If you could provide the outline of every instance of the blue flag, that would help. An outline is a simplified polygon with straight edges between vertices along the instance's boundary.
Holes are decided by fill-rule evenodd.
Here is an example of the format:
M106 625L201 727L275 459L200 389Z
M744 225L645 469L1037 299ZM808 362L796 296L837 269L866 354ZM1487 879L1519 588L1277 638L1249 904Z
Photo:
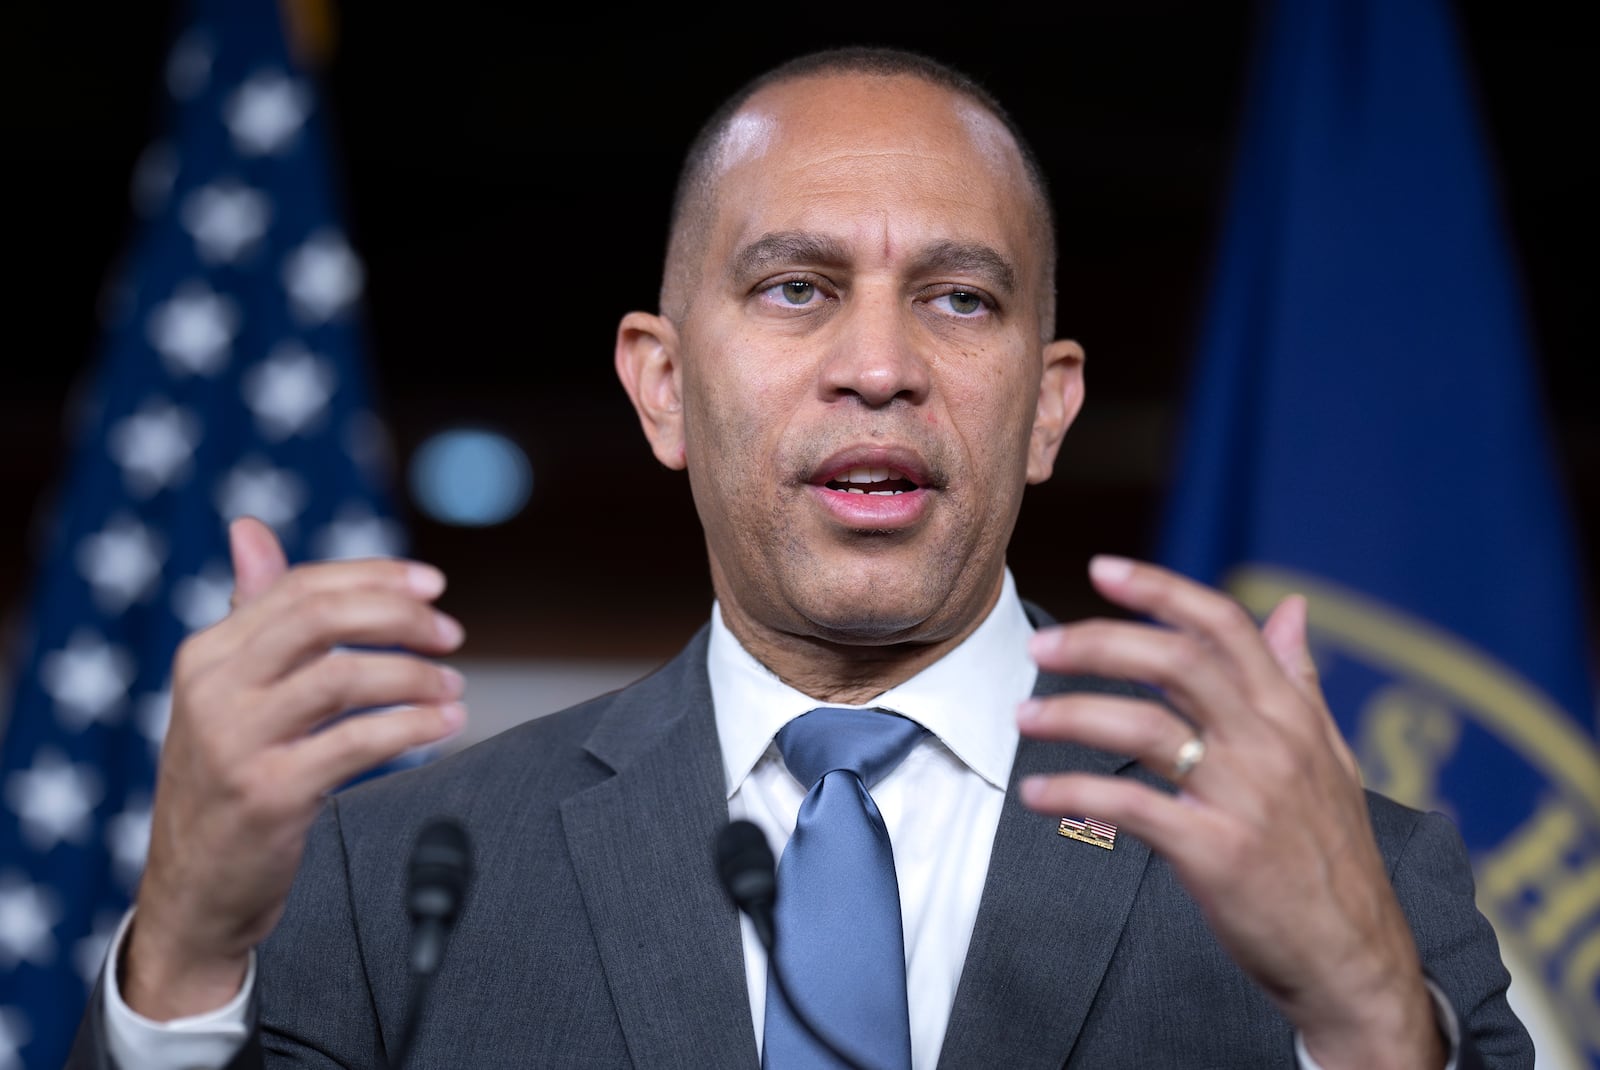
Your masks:
M178 642L226 613L232 585L224 524L241 513L257 516L275 528L292 560L393 554L401 542L372 468L383 444L363 380L356 306L364 273L337 222L315 89L290 60L274 0L199 0L171 52L164 76L170 103L165 135L146 151L135 174L136 229L132 246L107 295L104 349L86 393L68 475L47 525L27 629L13 660L13 688L0 758L0 1069L60 1067L103 953L141 871L148 837L153 772L168 713L168 671Z
M1160 557L1179 571L1224 586L1260 616L1292 590L1309 595L1311 639L1332 707L1361 759L1368 785L1412 805L1447 812L1458 822L1475 862L1481 906L1494 923L1516 979L1510 997L1535 1033L1543 1066L1600 1067L1600 765L1575 550L1540 405L1527 326L1497 196L1449 14L1440 0L1284 0L1271 11L1254 84L1208 321L1204 331Z

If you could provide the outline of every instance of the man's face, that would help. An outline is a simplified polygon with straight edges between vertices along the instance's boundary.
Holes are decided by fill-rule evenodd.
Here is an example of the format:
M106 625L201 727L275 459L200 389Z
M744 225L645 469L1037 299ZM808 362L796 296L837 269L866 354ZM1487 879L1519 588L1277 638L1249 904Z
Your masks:
M805 79L763 90L746 105L722 144L701 261L683 274L676 331L667 338L678 426L652 438L663 461L686 464L707 540L715 588L734 625L857 645L937 641L966 633L993 603L1025 482L1047 478L1057 444L1081 397L1081 353L1071 343L1041 343L1047 266L1020 154L999 121L963 98L915 79L837 75Z

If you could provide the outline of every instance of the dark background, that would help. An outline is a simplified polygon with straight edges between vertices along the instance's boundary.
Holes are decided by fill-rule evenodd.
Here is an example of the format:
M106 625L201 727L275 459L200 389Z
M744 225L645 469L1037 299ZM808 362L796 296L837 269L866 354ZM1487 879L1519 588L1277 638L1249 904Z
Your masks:
M685 478L655 466L610 367L615 321L628 308L653 308L670 188L682 150L705 115L743 80L800 51L843 43L885 43L922 50L963 68L993 89L1034 140L1054 186L1061 217L1060 329L1088 347L1089 403L1048 485L1031 490L1010 558L1024 592L1061 616L1095 611L1082 569L1092 551L1149 552L1225 192L1255 23L1252 3L1066 3L1051 15L1020 15L998 5L894 5L892 17L858 5L741 5L738 9L590 6L596 15L536 15L531 5L341 4L335 52L322 74L345 180L350 233L368 265L367 307L375 377L402 463L426 435L454 422L484 423L511 433L532 456L536 482L529 508L509 524L486 530L447 529L408 511L416 552L451 573L446 605L469 624L468 655L652 656L670 653L705 616L711 595ZM128 232L127 183L134 160L161 120L157 86L174 19L171 3L32 5L8 13L0 55L0 148L9 268L0 375L0 609L16 607L28 586L28 519L62 467L63 403L96 347L96 296ZM1600 522L1600 426L1589 416L1598 380L1583 320L1595 289L1594 156L1586 151L1596 51L1574 20L1552 6L1464 3L1458 10L1525 280L1556 447L1578 513L1593 608ZM619 634L617 604L634 607Z

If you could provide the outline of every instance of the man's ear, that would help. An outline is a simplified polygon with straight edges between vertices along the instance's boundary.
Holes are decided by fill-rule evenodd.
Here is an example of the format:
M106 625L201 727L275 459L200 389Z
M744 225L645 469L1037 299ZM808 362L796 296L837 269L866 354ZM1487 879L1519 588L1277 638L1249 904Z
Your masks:
M631 312L624 316L618 329L615 353L615 366L620 380L639 416L643 429L657 459L668 468L680 470L686 466L680 366L678 360L678 333L672 322L663 316L641 312Z
M1063 438L1079 411L1084 400L1084 349L1073 340L1057 340L1044 347L1041 381L1029 450L1027 477L1029 483L1041 483L1049 478Z

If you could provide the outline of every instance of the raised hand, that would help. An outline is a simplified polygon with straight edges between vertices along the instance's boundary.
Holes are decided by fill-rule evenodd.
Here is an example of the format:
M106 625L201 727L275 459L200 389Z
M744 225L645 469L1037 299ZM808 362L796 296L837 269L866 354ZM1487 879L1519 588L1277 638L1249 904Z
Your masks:
M1178 713L1156 702L1085 693L1030 700L1018 714L1025 736L1068 741L1127 755L1178 784L1172 795L1129 779L1073 774L1038 777L1021 785L1025 805L1050 814L1089 813L1139 837L1165 858L1196 900L1220 942L1295 1024L1313 1057L1324 1067L1443 1067L1445 1055L1413 941L1373 836L1357 767L1327 709L1305 641L1305 601L1293 596L1278 606L1260 630L1240 606L1222 594L1155 566L1102 556L1090 565L1094 585L1110 601L1153 618L1159 625L1097 619L1045 630L1034 637L1031 652L1044 670L1137 680L1157 686Z
M408 654L334 651L341 644L404 648L425 655L442 655L460 646L461 625L430 606L446 585L442 573L428 565L396 560L367 560L288 567L275 535L259 521L241 518L229 530L236 582L233 611L223 621L183 642L172 673L172 714L157 779L149 854L123 968L122 995L132 1009L160 1021L219 1008L239 991L251 949L277 924L303 851L305 836L327 792L357 774L457 730L464 721L459 673ZM328 723L347 709L391 706L396 708Z

